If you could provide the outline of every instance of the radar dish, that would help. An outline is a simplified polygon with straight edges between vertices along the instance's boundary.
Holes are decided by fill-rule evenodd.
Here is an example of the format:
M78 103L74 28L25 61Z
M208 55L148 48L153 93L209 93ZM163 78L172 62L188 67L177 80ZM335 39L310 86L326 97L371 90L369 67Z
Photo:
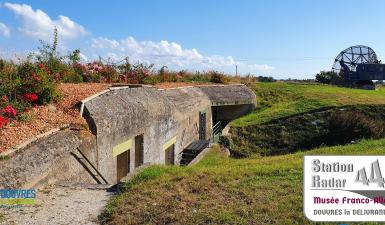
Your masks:
M357 64L374 63L378 63L377 55L376 54L373 49L367 46L359 45L355 46L353 46L348 48L344 50L336 57L333 65L332 70L337 73L344 72L344 70L348 69L350 70L346 72L352 71L353 73L356 69Z

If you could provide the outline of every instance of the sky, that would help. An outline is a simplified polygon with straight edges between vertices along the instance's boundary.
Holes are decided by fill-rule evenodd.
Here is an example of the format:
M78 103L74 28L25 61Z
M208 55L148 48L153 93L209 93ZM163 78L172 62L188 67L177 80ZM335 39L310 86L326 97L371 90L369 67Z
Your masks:
M313 78L318 71L331 69L334 59L339 52L353 45L366 45L372 47L380 59L385 59L385 0L294 0L290 1L280 0L172 0L82 1L69 0L63 1L37 0L33 1L0 1L0 57L7 58L24 57L28 52L36 51L40 40L52 42L53 30L56 25L59 35L59 49L63 55L75 49L80 49L83 61L93 61L100 56L111 61L119 61L128 56L131 63L138 62L153 64L158 68L164 65L171 70L209 71L215 70L235 75L237 65L239 74L249 74L267 76L272 76L278 79L304 79Z

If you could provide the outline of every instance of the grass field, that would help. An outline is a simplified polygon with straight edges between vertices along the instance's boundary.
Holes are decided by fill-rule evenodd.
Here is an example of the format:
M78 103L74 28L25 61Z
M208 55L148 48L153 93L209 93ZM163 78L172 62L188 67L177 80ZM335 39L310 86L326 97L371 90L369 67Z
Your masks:
M225 157L216 146L199 164L190 167L166 166L153 166L142 171L129 182L125 184L126 189L109 203L102 218L109 224L312 224L304 217L302 205L302 170L303 156L310 154L349 155L385 154L385 139L378 140L362 140L358 143L341 146L316 148L305 152L300 151L292 154L264 157L252 154L247 158L237 159ZM253 87L258 99L258 108L252 113L233 122L232 125L243 129L248 126L254 126L271 121L278 118L291 117L303 113L328 107L348 105L373 104L385 104L385 88L375 91L359 90L320 85L313 85L278 83L257 83Z
M257 96L257 107L255 111L232 122L232 126L245 126L264 123L274 119L291 116L297 114L322 108L347 105L366 104L385 104L385 87L375 91L371 90L351 89L325 85L309 84L301 84L278 82L273 83L256 83L252 85L252 88L255 92Z

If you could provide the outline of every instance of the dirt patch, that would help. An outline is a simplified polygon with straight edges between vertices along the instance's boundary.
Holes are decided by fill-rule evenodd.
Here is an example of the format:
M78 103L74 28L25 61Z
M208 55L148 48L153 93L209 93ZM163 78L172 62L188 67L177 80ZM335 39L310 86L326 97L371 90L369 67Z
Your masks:
M25 206L21 208L0 209L0 213L3 217L0 223L1 225L16 224L28 224L32 225L51 224L59 224L63 225L70 224L98 224L98 216L104 208L107 202L115 192L108 191L108 187L101 185L95 185L91 186L85 187L80 186L74 187L48 187L37 191L36 205L30 206Z

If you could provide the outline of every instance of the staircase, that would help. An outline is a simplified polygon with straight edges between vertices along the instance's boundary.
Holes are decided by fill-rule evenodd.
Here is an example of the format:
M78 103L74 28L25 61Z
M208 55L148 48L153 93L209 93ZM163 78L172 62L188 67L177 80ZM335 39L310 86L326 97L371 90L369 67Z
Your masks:
M186 166L203 150L209 145L209 141L203 140L200 140L193 142L185 148L182 152L182 157L180 163L181 166Z
M71 152L71 156L72 154L75 158L83 167L92 177L98 184L108 184L107 180L102 176L102 175L86 156L83 154L79 148L75 149L77 150Z

